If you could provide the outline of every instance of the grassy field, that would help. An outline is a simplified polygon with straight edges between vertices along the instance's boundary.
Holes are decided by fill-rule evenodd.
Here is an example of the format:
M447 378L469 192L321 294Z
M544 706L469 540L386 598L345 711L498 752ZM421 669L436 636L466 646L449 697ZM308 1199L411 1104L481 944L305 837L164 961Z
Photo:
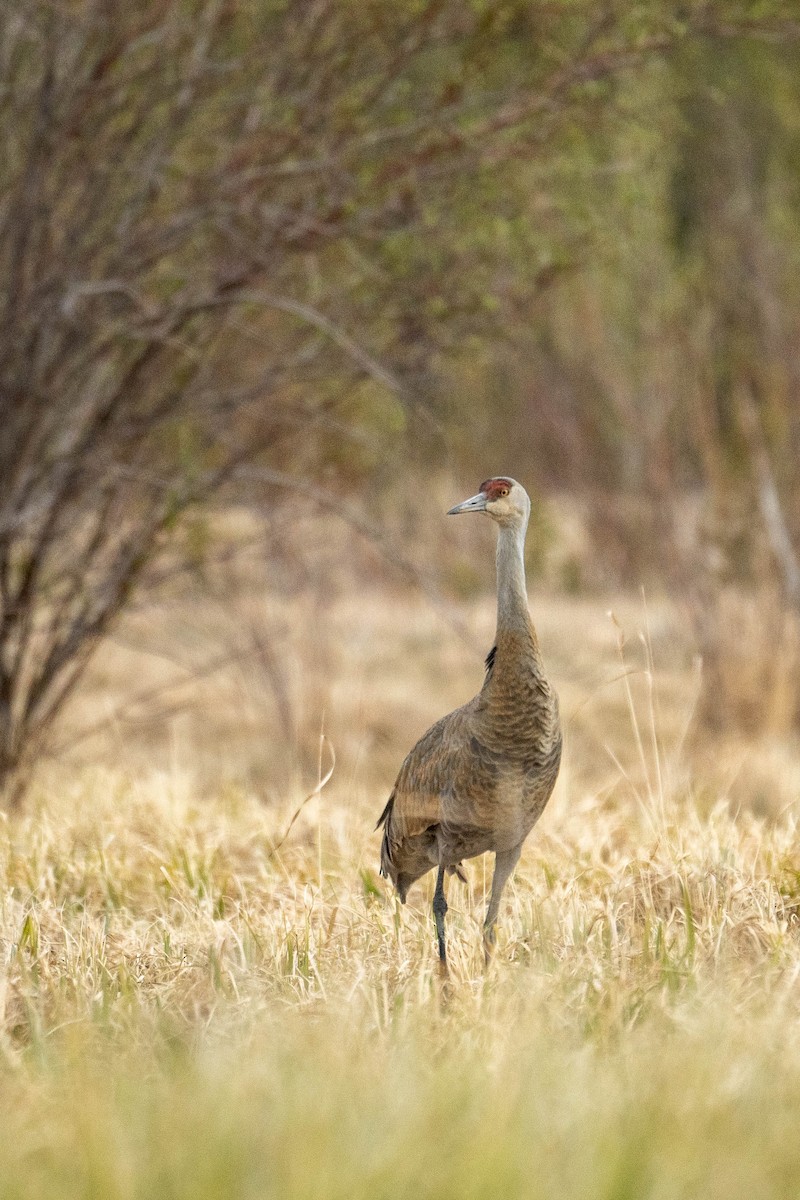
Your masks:
M533 607L567 720L567 751L557 791L506 892L494 963L483 968L479 927L492 863L471 862L468 885L449 885L452 982L444 989L435 969L428 880L402 909L376 871L378 840L372 829L402 756L430 720L474 693L493 626L491 601L469 602L455 610L378 589L358 599L294 600L290 615L251 596L233 612L181 600L160 615L158 639L144 637L153 614L138 613L98 660L89 689L65 729L62 757L43 765L26 812L0 825L0 1179L3 1198L306 1197L585 1197L589 1200L795 1197L800 1194L800 864L797 759L787 742L727 748L703 742L691 721L699 679L676 612L660 602L534 597ZM233 627L246 652L214 676L187 676L156 718L114 705L133 678L146 693L169 677L164 648L230 645ZM282 621L279 663L251 631Z

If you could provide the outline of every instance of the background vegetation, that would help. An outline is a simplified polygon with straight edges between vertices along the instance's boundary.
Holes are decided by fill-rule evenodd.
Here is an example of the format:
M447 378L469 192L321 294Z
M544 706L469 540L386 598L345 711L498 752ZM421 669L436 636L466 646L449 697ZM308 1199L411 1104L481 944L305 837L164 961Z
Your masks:
M549 4L173 2L123 9L107 0L71 4L26 0L2 15L2 352L0 388L4 430L0 514L0 772L14 800L96 650L187 513L195 562L208 550L201 530L210 500L294 516L305 497L379 526L398 546L401 510L431 474L512 471L536 489L550 541L564 541L560 511L569 509L582 533L582 552L562 554L561 586L628 586L654 580L682 596L707 668L709 724L795 727L800 700L792 688L778 717L759 698L776 684L772 640L738 639L760 663L758 694L735 694L743 666L721 630L748 621L750 595L770 614L782 654L794 659L800 586L798 555L797 255L798 25L790 5ZM423 557L415 529L404 556Z
M423 1196L794 1197L798 1190L798 796L800 792L800 292L800 18L792 2L629 3L334 0L21 0L0 10L0 558L0 1053L3 1187L8 1196ZM451 888L453 983L443 992L434 974L426 887L402 911L377 875L373 824L404 754L431 721L475 692L493 629L493 553L488 522L444 520L444 511L496 471L519 477L535 499L527 552L532 608L565 714L567 749L556 793L509 889L495 965L484 975L478 946L487 864Z

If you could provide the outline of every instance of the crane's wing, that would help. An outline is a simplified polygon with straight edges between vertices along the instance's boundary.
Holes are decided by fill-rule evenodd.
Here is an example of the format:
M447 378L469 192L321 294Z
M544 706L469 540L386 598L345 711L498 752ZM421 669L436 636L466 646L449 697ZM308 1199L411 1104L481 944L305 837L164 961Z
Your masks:
M481 823L478 808L495 769L490 757L475 735L473 717L477 699L447 715L431 727L410 752L401 766L395 786L378 824L384 826L381 860L382 872L395 879L407 870L417 876L432 865L426 854L427 846L432 846L435 827L442 826L453 833L479 828Z

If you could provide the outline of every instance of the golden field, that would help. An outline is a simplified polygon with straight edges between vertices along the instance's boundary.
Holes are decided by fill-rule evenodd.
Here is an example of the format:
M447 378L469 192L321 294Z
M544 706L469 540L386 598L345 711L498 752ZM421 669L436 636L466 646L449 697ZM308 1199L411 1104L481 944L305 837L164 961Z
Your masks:
M435 970L429 879L402 909L377 874L378 838L372 829L404 753L435 717L474 694L494 627L490 595L457 601L367 580L355 596L343 586L276 599L231 585L217 604L189 588L134 612L96 660L88 685L63 726L61 753L40 767L27 807L0 827L2 1191L12 1197L609 1197L795 1197L800 1191L800 873L798 759L786 739L729 747L704 737L694 717L700 676L677 608L657 598L531 594L531 606L562 703L567 749L557 789L506 892L493 964L483 969L480 927L491 862L469 863L469 885L449 883L451 983L444 989Z

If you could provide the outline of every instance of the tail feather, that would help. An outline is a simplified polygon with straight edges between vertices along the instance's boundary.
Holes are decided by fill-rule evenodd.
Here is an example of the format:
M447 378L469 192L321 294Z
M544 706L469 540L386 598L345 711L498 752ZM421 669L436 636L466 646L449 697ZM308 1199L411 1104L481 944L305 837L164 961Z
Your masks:
M383 825L384 827L381 845L380 862L380 873L382 877L392 878L391 865L391 846L389 834L390 821L395 797L394 792L392 792L383 811L376 824L376 830Z
M382 826L380 825L388 824L394 804L395 794L392 792L383 811L382 812L376 824L375 829L376 830Z

